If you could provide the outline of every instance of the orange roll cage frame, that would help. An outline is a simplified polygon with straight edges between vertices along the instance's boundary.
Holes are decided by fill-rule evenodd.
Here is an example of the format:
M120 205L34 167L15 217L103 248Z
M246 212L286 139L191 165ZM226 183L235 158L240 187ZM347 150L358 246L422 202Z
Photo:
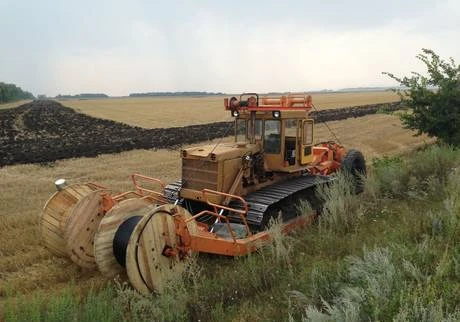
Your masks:
M224 99L225 110L236 111L234 110L243 111L253 111L257 112L276 111L280 111L287 110L292 111L301 110L310 111L313 106L311 95L307 95L303 93L292 93L278 97L265 97L259 98L259 95L255 93L245 93L240 95L240 98L233 97ZM243 100L244 96L248 96L247 100Z
M270 230L263 231L255 234L251 233L248 225L246 219L248 208L247 203L242 197L235 195L207 189L203 189L202 192L207 204L213 207L214 211L205 210L185 220L181 215L173 215L176 226L176 233L179 238L179 243L178 247L181 253L185 254L191 252L202 252L232 256L242 256L255 251L271 241L271 237ZM220 221L224 221L231 236L231 239L221 237L209 230L209 225L195 221L202 215L210 215L216 218ZM222 209L233 212L238 213L248 233L247 237L243 238L237 238L233 230L227 217L217 213ZM316 219L316 214L309 217L300 216L289 221L283 224L281 230L283 234L287 234L295 229L309 225ZM210 194L218 195L238 200L242 203L243 209L236 209L231 207L211 202L205 197ZM194 221L199 225L196 233L192 234L188 231L187 224Z

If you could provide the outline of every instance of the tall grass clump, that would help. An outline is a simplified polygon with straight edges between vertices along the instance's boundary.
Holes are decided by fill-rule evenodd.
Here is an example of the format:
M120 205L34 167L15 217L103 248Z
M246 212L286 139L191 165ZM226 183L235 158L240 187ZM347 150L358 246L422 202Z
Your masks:
M0 316L2 318L6 321L17 322L23 321L38 322L42 321L42 316L43 298L41 298L40 294L37 294L32 297L27 298L23 295L13 298L7 292L7 297L3 308L4 310L3 317Z
M196 258L190 258L186 271L175 279L168 281L161 293L153 293L148 296L142 295L135 290L125 282L116 281L116 296L114 302L116 306L122 308L125 313L125 318L130 321L189 321L191 318L188 306L191 301L196 295L196 289L200 278L201 270L197 264Z
M294 245L295 239L291 236L285 234L282 230L283 226L283 222L280 216L277 218L272 218L269 223L268 231L271 238L271 242L266 246L266 251L263 255L269 256L271 261L275 264L290 267L292 256L294 249ZM302 210L306 211L305 214L312 213L307 211L308 206L304 205Z
M447 145L433 145L423 150L413 154L408 160L412 174L422 183L426 182L432 177L437 178L442 184L446 183L452 171L460 165L460 150L459 150Z
M97 290L91 289L82 302L80 309L80 313L78 321L85 322L99 321L100 322L120 321L124 318L124 313L121 308L116 305L114 300L116 295L115 289L111 284L102 290Z
M117 295L115 299L116 305L122 308L125 313L125 319L132 321L188 321L188 315L186 305L190 295L184 285L179 283L171 283L167 286L162 294L154 294L147 296L142 295L132 288L126 282L117 284Z
M434 238L447 241L451 247L460 247L460 168L456 168L448 178L444 188L442 204L441 208L430 212L432 234Z
M398 313L393 319L394 322L403 322L407 321L428 322L436 321L449 322L456 322L460 320L460 311L452 312L445 312L443 303L442 299L438 299L433 303L426 303L418 297L414 296L413 300L401 309Z
M355 193L355 188L353 178L346 173L342 172L337 175L332 183L328 185L323 185L318 187L317 194L323 203L319 222L320 226L332 231L341 232L348 232L353 230L357 225L364 212L361 206L360 198Z
M73 284L54 294L50 295L46 295L42 293L37 293L33 296L29 297L22 295L18 297L7 297L4 307L5 312L3 317L7 322L38 321L62 322L73 321L120 321L123 317L123 312L120 307L114 305L114 301L115 293L113 287L107 286L101 290L90 290L88 294L84 297L81 296Z
M387 315L387 311L391 309L392 295L400 278L396 269L391 259L391 252L386 248L382 249L378 248L371 251L365 250L363 257L351 256L346 259L349 265L347 275L348 279L348 283L339 290L338 295L331 303L323 301L321 310L313 306L306 306L304 321L347 321L382 320Z
M392 198L397 197L405 197L408 187L411 182L410 178L410 174L405 163L401 157L384 157L382 159L373 159L371 170L365 184L365 192L373 198L374 200L380 198L388 197Z
M454 169L460 166L460 150L456 149L446 145L432 145L423 150L414 152L404 158L400 157L385 157L373 160L369 177L366 181L366 192L375 199L378 198L397 198L401 199L406 198L422 199L430 196L440 197L439 192L444 190L450 176Z
M441 285L433 282L436 278L436 270L431 274L422 277L423 268L407 261L398 261L389 248L376 248L370 251L365 249L362 257L351 256L346 259L348 265L347 278L343 283L332 301L323 300L319 306L306 304L301 321L308 321L440 321L457 321L460 317L460 312L453 299L448 306L443 299L449 290L443 289L437 290ZM308 299L303 297L302 293L296 292L296 299L308 303ZM408 275L414 276L413 281Z
M56 296L52 296L46 306L45 321L54 321L58 322L73 321L78 321L79 313L79 299L74 286L62 290L61 294Z
M447 181L446 190L446 196L443 202L445 210L445 214L442 219L446 228L449 239L453 242L458 246L460 242L460 168L457 168L452 174Z

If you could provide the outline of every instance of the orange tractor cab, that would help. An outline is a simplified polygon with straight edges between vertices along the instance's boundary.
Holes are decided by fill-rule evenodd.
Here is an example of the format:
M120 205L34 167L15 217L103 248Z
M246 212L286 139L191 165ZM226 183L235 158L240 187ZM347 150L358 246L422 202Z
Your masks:
M182 166L182 179L167 185L160 180L136 174L131 175L135 190L121 193L93 183L66 185L63 180L57 184L58 190L47 202L41 214L41 231L44 244L56 255L67 256L80 266L99 269L103 274L111 277L125 272L134 288L144 293L161 292L166 282L185 272L188 261L193 255L201 252L232 256L245 255L259 248L271 239L267 226L271 218L281 217L283 221L282 232L287 233L293 229L309 224L315 216L302 216L297 205L302 200L309 201L315 211L321 207L315 192L316 188L333 180L332 174L342 168L354 176L358 193L363 187L359 176L366 171L364 158L358 150L347 150L339 144L332 142L314 144L314 121L307 116L313 106L311 96L303 94L291 94L275 98L261 97L254 92L224 99L225 108L234 118L234 142L208 145L181 150Z

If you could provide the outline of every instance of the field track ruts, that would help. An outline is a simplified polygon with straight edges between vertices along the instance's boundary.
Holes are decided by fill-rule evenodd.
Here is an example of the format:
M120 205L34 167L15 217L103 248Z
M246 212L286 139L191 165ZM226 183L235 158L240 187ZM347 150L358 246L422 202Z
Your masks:
M135 149L155 149L170 148L210 140L232 134L232 122L220 122L180 127L149 129L140 128L109 120L95 118L77 112L54 101L35 101L10 109L0 110L0 166L24 163L40 163L75 157L92 157L104 153L115 153ZM377 113L380 109L391 110L396 110L400 107L399 103L395 102L317 111L312 112L311 116L318 122L340 120Z

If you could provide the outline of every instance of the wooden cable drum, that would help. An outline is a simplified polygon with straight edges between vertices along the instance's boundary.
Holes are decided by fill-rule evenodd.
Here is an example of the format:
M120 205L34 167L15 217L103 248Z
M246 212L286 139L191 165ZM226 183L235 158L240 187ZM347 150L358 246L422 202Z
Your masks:
M101 188L91 183L86 183L84 184L76 184L70 185L55 193L48 199L40 215L39 222L42 243L54 254L60 256L68 256L64 234L64 227L67 220L77 203L87 195Z
M120 253L114 253L118 245L114 245L115 239L115 235L123 231L127 234L129 240L130 230L130 226L135 225L144 216L150 213L157 205L153 203L150 199L144 198L135 198L122 201L111 209L104 217L100 223L94 239L94 255L98 269L106 276L113 277L125 271L123 255L117 256Z
M130 236L126 251L126 268L128 277L132 286L140 292L147 295L153 291L161 293L166 285L168 281L180 278L187 266L189 258L194 254L191 252L184 257L176 256L167 257L163 254L166 246L175 249L177 241L175 222L172 215L178 215L186 219L191 217L190 213L182 207L170 204L166 204L156 208L149 214L143 217L136 225ZM187 229L191 235L196 234L197 230L197 225L195 221L190 221L187 225Z
M96 264L94 256L94 237L97 229L105 213L102 206L103 198L104 195L109 195L113 192L110 190L98 190L90 193L83 197L74 207L71 214L67 218L64 229L64 236L66 243L66 248L71 260L81 267L92 269L96 268Z

